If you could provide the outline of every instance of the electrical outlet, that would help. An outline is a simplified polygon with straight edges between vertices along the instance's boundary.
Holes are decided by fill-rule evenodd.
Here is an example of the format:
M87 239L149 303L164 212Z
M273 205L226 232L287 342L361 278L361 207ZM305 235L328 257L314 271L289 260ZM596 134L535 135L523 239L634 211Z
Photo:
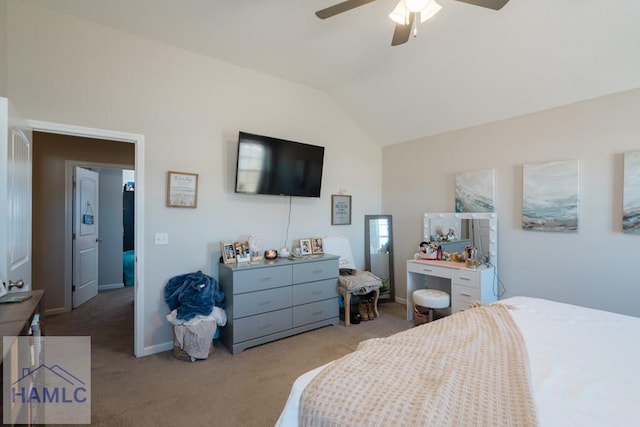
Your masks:
M168 233L164 232L160 232L162 233L156 233L155 236L155 245L168 245Z

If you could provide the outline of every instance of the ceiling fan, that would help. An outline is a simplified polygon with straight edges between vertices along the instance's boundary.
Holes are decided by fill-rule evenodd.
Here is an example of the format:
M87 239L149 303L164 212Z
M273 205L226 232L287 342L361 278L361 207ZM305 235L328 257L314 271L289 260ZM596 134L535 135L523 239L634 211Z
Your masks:
M416 35L418 22L422 23L437 13L442 7L434 0L400 0L389 16L396 24L391 44L393 46L403 44L407 42L412 31ZM322 19L328 18L375 1L376 0L347 0L316 12L316 16ZM495 10L501 9L509 0L455 0L470 4Z

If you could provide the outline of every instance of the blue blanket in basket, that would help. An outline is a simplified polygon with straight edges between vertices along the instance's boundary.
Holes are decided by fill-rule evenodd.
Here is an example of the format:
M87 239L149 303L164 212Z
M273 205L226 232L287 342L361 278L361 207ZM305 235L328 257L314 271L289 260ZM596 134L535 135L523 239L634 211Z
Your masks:
M224 308L224 294L220 289L217 281L213 278L198 271L198 272L185 274L174 277L170 279L165 287L164 292L165 300L171 310L177 310L177 318L187 321L193 318L197 315L207 316L211 314L214 306Z

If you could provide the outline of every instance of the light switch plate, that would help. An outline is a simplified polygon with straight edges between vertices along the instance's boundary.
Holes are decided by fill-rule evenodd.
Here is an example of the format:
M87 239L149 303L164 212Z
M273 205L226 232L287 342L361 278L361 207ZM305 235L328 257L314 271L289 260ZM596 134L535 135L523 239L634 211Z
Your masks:
M155 233L155 245L167 245L168 243L168 233L165 232Z

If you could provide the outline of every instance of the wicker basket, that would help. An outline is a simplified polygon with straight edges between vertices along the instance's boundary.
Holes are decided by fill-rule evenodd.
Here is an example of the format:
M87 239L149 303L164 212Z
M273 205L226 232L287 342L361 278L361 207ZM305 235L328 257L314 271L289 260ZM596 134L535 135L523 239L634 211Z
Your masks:
M429 322L429 309L424 307L418 306L414 303L414 321L415 325L419 325L424 324Z

